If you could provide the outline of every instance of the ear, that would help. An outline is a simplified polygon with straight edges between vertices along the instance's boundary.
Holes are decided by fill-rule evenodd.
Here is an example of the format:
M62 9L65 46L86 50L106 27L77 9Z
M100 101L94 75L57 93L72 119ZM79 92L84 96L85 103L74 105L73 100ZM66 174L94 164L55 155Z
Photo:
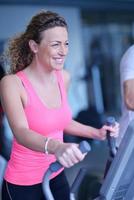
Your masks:
M38 51L38 44L33 40L29 40L29 46L33 53L37 53Z

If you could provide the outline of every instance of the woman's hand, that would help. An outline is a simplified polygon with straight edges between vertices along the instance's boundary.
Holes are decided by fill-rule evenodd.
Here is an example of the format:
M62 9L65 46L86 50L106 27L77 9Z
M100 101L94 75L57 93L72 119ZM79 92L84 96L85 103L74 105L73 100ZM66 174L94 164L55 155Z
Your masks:
M83 154L78 147L78 144L72 143L61 143L61 141L55 150L55 154L56 158L63 166L64 167L68 168L81 161L82 161L87 153L85 153Z
M112 125L113 126L109 126L105 125L101 127L103 128L98 129L98 132L94 133L93 132L93 137L94 139L105 140L107 135L107 132L111 132L109 133L111 137L113 137L117 138L119 134L119 123L117 122L116 121L114 126Z

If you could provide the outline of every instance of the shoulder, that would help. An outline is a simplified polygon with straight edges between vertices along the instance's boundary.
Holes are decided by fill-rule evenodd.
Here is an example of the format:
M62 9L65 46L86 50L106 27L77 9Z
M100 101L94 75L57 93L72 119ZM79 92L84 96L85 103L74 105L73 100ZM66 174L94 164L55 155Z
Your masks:
M71 77L69 72L67 70L63 69L62 71L62 75L63 79L66 89L68 89Z
M2 92L6 92L7 91L8 93L8 90L11 94L11 92L17 90L19 87L19 80L16 75L12 74L10 75L6 75L1 79L0 84L0 91Z
M131 79L133 79L134 77L134 45L130 46L132 47L129 47L122 57L120 63L120 70L121 80L124 81Z
M133 52L134 54L134 45L131 46L126 50L125 54L128 55L129 54L130 56Z
M14 79L13 76L15 75L6 75L1 79L0 84L1 86L5 85L4 86L11 83L11 81L12 83Z
M123 66L130 66L128 65L133 64L134 66L134 45L133 45L129 47L123 55L121 59L120 65Z
M6 86L6 85L10 86L10 84L14 83L18 80L16 80L16 75L6 75L1 79L0 84L2 87L3 85Z
M69 82L71 77L69 72L67 70L63 69L62 71L62 75L64 79L64 81Z

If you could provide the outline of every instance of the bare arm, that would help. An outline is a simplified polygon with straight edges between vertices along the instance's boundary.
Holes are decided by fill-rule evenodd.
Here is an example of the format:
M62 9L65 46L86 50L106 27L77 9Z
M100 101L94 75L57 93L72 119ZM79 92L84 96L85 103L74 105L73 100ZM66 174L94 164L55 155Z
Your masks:
M86 125L85 125L74 120L73 119L67 127L66 127L64 131L69 134L77 136L91 138L96 139L103 140L107 137L106 136L107 131L110 131L111 132L111 136L117 137L118 135L119 124L117 122L115 126L116 127L110 127L105 125L101 128L99 129ZM67 90L68 91L69 84L70 78L70 76L68 72L64 71L63 72L65 87Z
M101 128L99 129L86 125L85 125L74 120L72 120L70 124L66 127L65 132L66 132L73 135L83 137L91 138L96 139L103 140L107 137L106 136L107 131L109 131L112 133L109 135L116 137L118 136L119 126L118 122L114 127L110 127L105 125Z
M23 107L22 96L20 88L17 80L14 75L10 75L3 78L0 85L1 99L4 111L6 113L9 124L14 135L18 142L19 143L24 146L33 150L37 151L44 152L44 145L45 139L42 135L38 134L37 134L33 131L29 129L27 121L25 115Z
M86 125L85 125L74 120L72 120L70 124L66 127L65 132L69 133L70 134L82 137L93 138L93 134L92 133L96 134L96 136L99 132L99 130L90 126Z
M124 98L125 102L126 105L129 110L134 110L134 79L130 79L126 81L125 81L123 85L124 94Z

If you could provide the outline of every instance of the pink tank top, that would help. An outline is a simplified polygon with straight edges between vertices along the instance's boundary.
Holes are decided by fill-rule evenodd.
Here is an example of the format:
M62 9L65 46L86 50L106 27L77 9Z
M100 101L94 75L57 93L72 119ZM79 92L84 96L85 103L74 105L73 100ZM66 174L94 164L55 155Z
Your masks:
M61 96L61 107L52 109L44 105L44 104L36 93L32 85L23 71L21 71L16 74L21 80L27 93L28 101L26 106L24 109L25 114L28 122L29 128L44 136L54 138L63 141L63 132L64 128L68 125L72 117L70 108L67 101L66 94L63 81L62 76L60 71L55 71L57 78L58 83ZM13 140L12 150L9 162L8 162L5 174L5 179L9 182L14 184L23 185L31 185L41 183L45 172L48 168L50 164L55 161L55 155L47 155L44 153L33 151L21 145L17 142L15 138ZM60 172L53 174L54 178Z

